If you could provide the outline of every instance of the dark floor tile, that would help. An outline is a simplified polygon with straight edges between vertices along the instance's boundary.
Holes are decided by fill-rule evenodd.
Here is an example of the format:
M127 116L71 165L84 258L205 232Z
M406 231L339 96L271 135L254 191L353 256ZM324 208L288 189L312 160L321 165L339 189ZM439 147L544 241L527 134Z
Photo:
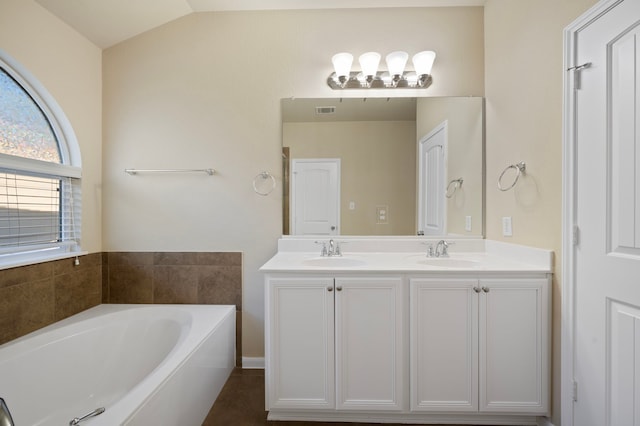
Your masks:
M202 426L254 426L258 425L267 426L381 426L377 423L343 423L288 421L266 421L267 413L264 407L265 394L264 387L264 370L258 369L246 369L236 368L230 376L204 422ZM400 424L391 424L387 423L382 426L404 426Z

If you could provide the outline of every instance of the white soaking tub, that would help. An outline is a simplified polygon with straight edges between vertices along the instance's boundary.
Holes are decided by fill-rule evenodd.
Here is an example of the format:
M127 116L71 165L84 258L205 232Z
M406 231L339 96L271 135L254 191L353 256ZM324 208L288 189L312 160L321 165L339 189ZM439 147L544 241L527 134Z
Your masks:
M25 336L0 346L0 397L4 399L17 426L44 425L67 426L72 420L104 407L104 412L80 422L81 426L150 425L200 426L235 364L235 306L217 305L105 305L97 306Z

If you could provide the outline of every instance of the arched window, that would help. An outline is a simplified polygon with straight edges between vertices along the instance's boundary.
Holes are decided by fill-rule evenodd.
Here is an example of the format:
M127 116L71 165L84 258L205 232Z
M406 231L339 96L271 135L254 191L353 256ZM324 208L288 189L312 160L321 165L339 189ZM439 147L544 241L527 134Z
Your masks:
M69 256L79 251L80 233L80 183L81 171L78 147L71 126L55 101L37 81L0 50L0 268Z

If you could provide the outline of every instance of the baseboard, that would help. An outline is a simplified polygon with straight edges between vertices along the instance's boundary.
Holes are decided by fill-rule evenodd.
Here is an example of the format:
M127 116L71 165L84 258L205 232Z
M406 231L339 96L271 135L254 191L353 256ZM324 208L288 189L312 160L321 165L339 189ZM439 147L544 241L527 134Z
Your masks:
M265 367L265 361L264 357L242 357L242 368L245 369L264 369Z
M538 426L554 426L548 417L539 417L538 420Z

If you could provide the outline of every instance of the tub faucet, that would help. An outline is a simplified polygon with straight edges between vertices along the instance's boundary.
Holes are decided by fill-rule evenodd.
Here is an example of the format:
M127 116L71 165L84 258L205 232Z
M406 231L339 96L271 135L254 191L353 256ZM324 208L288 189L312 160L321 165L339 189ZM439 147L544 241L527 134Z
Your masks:
M100 407L87 414L80 417L76 417L69 422L69 426L75 426L84 421L90 418L101 414L105 412L105 408L104 407Z
M15 425L12 418L8 408L5 402L1 397L0 399L0 426L15 426Z

